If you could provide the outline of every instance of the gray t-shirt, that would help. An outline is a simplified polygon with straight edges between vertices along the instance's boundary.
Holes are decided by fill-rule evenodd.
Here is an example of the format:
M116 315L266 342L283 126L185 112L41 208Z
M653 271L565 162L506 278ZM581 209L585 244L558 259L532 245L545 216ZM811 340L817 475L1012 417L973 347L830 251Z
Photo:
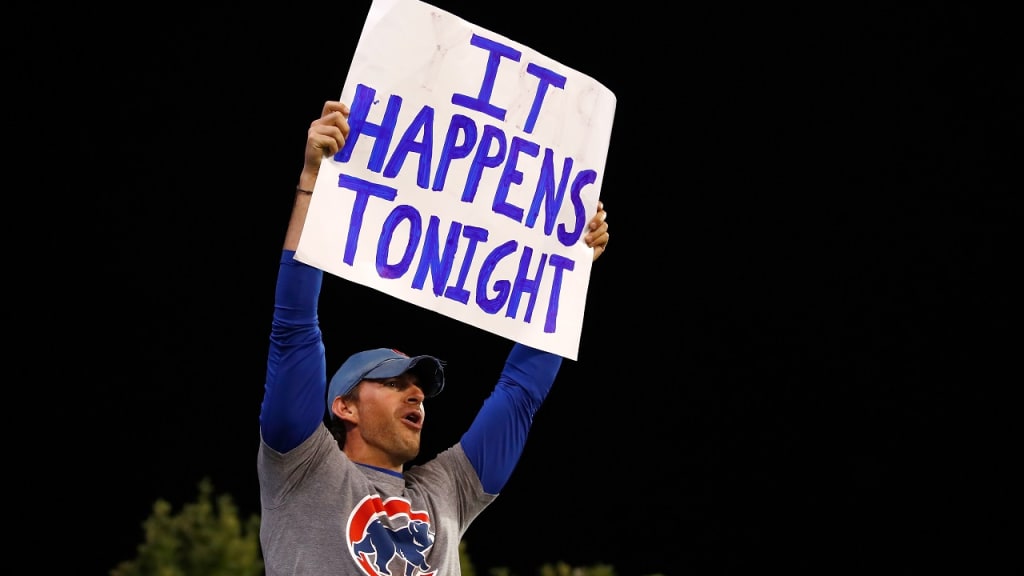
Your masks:
M321 424L312 436L284 455L261 442L257 462L262 504L261 539L267 564L265 576L363 576L367 575L416 576L460 576L459 541L472 521L497 496L487 495L459 443L421 465L410 468L400 475L351 462L326 428Z

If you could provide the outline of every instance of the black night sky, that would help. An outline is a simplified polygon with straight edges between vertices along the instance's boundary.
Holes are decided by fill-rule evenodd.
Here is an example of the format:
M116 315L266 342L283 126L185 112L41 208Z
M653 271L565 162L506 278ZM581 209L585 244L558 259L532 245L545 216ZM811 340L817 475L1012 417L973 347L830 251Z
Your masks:
M573 9L529 0L506 3L439 1L432 4L519 42L604 83L619 99L602 190L613 240L594 268L578 361L566 361L506 491L465 536L478 573L503 565L527 576L543 563L612 564L619 574L932 573L940 569L975 567L986 555L964 543L992 526L983 515L1000 492L978 482L1001 466L978 452L979 416L998 434L1008 424L973 400L980 385L995 378L994 361L1010 348L990 338L1009 300L1000 295L1003 201L1010 187L1001 177L1018 112L1010 104L1009 33L1001 16L962 6L889 7L757 4L714 7L585 4ZM124 15L67 35L62 58L36 70L83 110L53 147L74 146L68 234L77 264L56 270L63 299L46 307L52 381L70 397L56 404L59 435L40 469L59 463L60 488L47 493L66 534L72 541L54 561L74 574L104 574L134 554L154 501L191 502L204 476L248 514L259 513L256 461L258 422L277 263L308 126L326 100L339 97L370 1L190 11L180 6ZM422 452L432 455L456 440L491 387L511 342L328 275L320 305L331 373L350 352L383 345L447 359L449 387L430 404Z

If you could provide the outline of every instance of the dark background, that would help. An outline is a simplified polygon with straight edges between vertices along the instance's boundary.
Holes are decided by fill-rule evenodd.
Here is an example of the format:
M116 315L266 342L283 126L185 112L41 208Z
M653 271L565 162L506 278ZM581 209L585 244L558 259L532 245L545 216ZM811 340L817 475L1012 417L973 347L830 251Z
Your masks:
M977 9L939 4L916 8L740 6L694 8L587 4L574 9L531 0L513 4L449 1L432 3L601 81L619 98L602 193L614 239L594 268L579 359L566 361L506 491L465 535L478 573L505 565L526 576L543 563L612 564L620 575L678 574L930 572L983 564L1006 542L997 528L1004 492L994 483L1007 465L981 453L1010 428L999 402L985 401L981 386L1009 382L993 366L1011 347L991 334L1005 327L1004 260L995 254L1004 241L1009 164L1019 116L1008 89L1018 74L1006 18ZM52 561L80 574L103 574L134 555L155 499L191 503L205 475L247 515L260 512L254 459L276 268L308 125L326 100L339 97L369 1L283 7L63 14L92 24L63 30L60 56L25 71L56 103L43 130L69 167L55 179L64 211L43 228L60 240L63 258L50 288L61 295L33 320L47 328L47 361L31 364L44 378L45 409L56 404L59 440L46 441L32 464L49 481L39 539L52 539L53 522L71 535ZM331 372L352 351L383 345L447 359L449 387L430 407L423 448L430 455L456 441L496 378L511 342L336 278L326 277L320 310Z

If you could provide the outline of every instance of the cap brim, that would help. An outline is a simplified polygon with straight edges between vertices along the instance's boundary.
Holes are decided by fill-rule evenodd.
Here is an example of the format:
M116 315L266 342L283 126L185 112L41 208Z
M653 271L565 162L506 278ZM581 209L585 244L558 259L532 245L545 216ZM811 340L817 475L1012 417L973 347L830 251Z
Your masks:
M420 386L426 397L434 397L443 390L444 384L443 366L440 360L431 356L417 356L409 358L398 358L385 361L364 375L364 379L376 379L396 377L408 371L415 373L420 381Z

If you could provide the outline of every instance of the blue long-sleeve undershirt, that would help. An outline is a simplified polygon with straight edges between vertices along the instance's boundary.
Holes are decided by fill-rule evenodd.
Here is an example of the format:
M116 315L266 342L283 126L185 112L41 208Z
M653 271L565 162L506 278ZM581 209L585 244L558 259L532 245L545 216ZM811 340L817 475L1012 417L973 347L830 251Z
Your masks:
M294 448L311 435L322 421L326 410L326 366L325 353L318 319L317 308L323 276L322 271L294 259L294 251L285 250L282 254L277 281L264 395L260 416L261 433L266 444L279 452L286 452Z
M280 452L288 452L311 435L323 419L326 407L326 367L325 354L317 313L317 306L324 272L294 259L294 251L285 250L282 255L278 275L264 395L260 416L261 433L268 446ZM523 451L534 416L549 392L562 362L563 357L516 343L510 352L496 386L461 439L463 449L477 473L486 492L496 495L507 482Z
M463 449L477 472L485 492L492 494L498 494L511 475L522 453L534 416L550 390L561 364L562 357L517 343L513 346L496 386L461 439Z

